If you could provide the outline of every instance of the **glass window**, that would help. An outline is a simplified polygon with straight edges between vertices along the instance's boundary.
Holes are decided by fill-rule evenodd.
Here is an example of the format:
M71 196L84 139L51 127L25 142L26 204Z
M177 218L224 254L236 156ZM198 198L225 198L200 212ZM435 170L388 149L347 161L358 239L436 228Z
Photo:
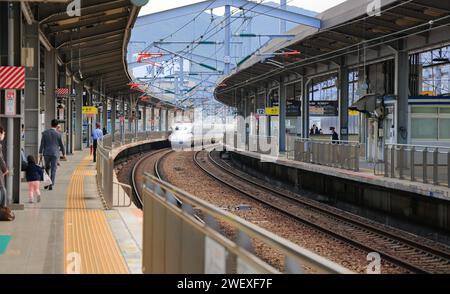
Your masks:
M450 114L450 107L444 107L440 108L440 113L443 114Z
M433 139L437 140L438 138L438 122L437 118L412 118L411 122L412 138L415 139Z
M443 140L444 139L448 140L449 138L450 140L450 119L440 119L439 123L440 123L439 135L439 139Z
M437 114L438 112L438 108L436 107L412 107L411 113L425 114Z

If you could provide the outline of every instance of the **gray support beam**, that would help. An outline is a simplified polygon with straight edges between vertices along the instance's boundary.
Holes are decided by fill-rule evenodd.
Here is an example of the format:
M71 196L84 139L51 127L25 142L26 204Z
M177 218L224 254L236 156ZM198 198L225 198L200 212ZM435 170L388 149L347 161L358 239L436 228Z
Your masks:
M128 113L128 132L132 132L132 121L133 117L132 114L133 110L131 104L131 99L129 100L130 102L126 105L128 105L127 109Z
M143 128L144 131L147 131L147 113L146 115L147 109L145 105L144 105L142 109L143 109L142 112Z
M177 8L151 14L142 17L142 21L146 23L156 23L164 20L178 17L190 14L196 14L200 11L203 11L225 6L232 6L236 8L240 8L246 11L251 11L255 13L260 14L280 19L284 19L287 21L319 29L321 27L321 23L320 19L292 12L260 3L256 5L252 2L244 0L211 0L207 1L203 1L198 3L187 5Z
M163 126L163 119L162 115L163 117L162 111L163 113L162 108L159 108L158 112L159 118L159 130L160 132L164 130L162 128Z
M83 139L82 136L83 123L82 118L83 95L83 84L79 83L78 82L75 86L76 92L76 96L74 105L75 109L74 108L75 117L74 122L75 136L74 149L80 151L83 149L82 144Z
M18 204L20 201L20 156L21 134L21 97L21 91L16 91L16 116L3 119L1 124L6 127L6 143L4 144L6 155L6 163L8 166L9 174L6 176L7 204ZM7 33L7 37L5 49L7 48L8 61L8 65L13 66L19 66L21 57L21 33L20 29L21 25L20 3L8 2L7 16L7 20L1 23L7 24L7 31L3 31Z
M56 50L53 49L49 51L45 50L45 61L44 65L45 71L45 84L46 88L45 95L45 128L47 129L51 127L51 120L56 119L56 107L55 90L57 83L57 71Z
M135 109L134 126L134 130L135 138L137 138L137 134L139 130L138 131L139 127L139 104L137 103L136 102Z
M339 74L339 113L340 135L340 140L348 140L349 136L348 135L348 128L349 118L348 114L349 96L349 73L348 68L344 66L345 64L345 58L342 58Z
M164 131L168 131L169 129L169 110L167 109L164 111L165 115L165 127Z
M39 147L42 130L41 121L40 78L40 54L39 27L39 23L35 22L32 25L24 24L24 38L23 36L24 47L33 49L33 57L35 62L35 66L26 68L25 104L24 110L25 142L24 146L26 154L31 155L37 158L39 151Z
M308 78L303 78L302 81L302 92L303 90L302 98L302 102L301 107L302 107L301 111L302 119L302 137L304 138L308 138L309 136L309 90L312 80L306 79Z
M107 128L108 118L108 100L106 96L104 96L102 102L102 128ZM112 108L111 110L111 116L112 114Z
M224 14L225 22L225 30L224 45L225 51L224 60L225 64L224 69L224 74L227 75L230 73L231 52L231 9L230 5L226 5L225 8L225 16Z
M117 105L116 98L113 98L111 102L111 120L110 118L111 126L111 134L115 135L116 129L116 125L117 109ZM113 137L113 142L114 140L114 136ZM107 107L106 108L107 110Z
M152 106L151 111L151 131L155 131L155 108L156 107Z
M280 107L279 114L279 152L285 152L286 150L286 87L282 79L281 80L279 85L280 89L280 93L279 106Z
M73 122L73 98L69 95L70 96L66 98L66 130L67 134L66 151L67 154L73 154L74 150L73 138L74 133ZM72 93L72 89L74 86L74 82L72 78L67 76L65 70L62 74L63 78L62 82L63 82L62 86L68 88L70 93Z
M281 20L280 18L280 34L285 34L287 30L286 25L286 20L282 18ZM287 10L287 0L280 0L280 9L285 10Z
M87 123L88 127L87 132L87 140L86 147L89 148L90 148L92 141L91 143L92 129L92 118L86 118ZM86 91L86 106L92 106L93 96L93 89L91 84L90 87L89 91Z
M408 52L404 50L405 46L405 41L402 39L399 43L399 49L396 54L395 58L396 72L396 79L395 88L396 94L398 98L397 105L397 144L407 144L408 136L408 125L409 109L408 105L409 93L409 57Z

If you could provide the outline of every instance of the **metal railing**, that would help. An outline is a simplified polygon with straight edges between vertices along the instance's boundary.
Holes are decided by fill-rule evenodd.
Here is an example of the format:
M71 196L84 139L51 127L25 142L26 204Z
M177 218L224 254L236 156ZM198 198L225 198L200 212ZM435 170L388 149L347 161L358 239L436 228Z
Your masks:
M247 151L254 152L265 155L278 156L279 152L279 146L278 137L272 136L242 135L240 135L236 132L231 132L229 133L225 133L223 137L224 139L223 141L226 146L231 147L235 150Z
M314 140L307 138L295 138L288 141L287 155L289 159L302 162L315 164L350 170L358 172L360 164L360 150L361 146L359 142L343 141L336 141Z
M253 253L256 243L260 249L263 243L264 251L273 250L284 258L281 266L286 273L303 273L303 266L313 269L316 273L351 273L349 270L240 218L216 207L148 174L144 178L145 182L143 186L143 272L149 274L196 274L267 273L280 273L277 269L263 261ZM181 208L177 203L177 199L182 200Z
M96 163L97 177L97 183L100 195L102 198L106 208L109 209L116 207L130 206L132 202L132 190L130 186L114 181L114 166L113 149L135 142L142 142L150 140L167 139L169 134L168 132L147 132L137 133L132 133L126 133L122 134L118 133L111 135L111 134L104 136L103 140L98 144L97 151L97 159Z
M103 147L108 149L112 149L135 142L161 138L159 137L164 136L168 136L169 132L157 132L147 131L145 132L137 132L139 133L131 132L122 133L118 132L111 134L105 135L101 143Z
M416 182L417 181L450 187L450 147L392 144L386 144L384 150L384 176L394 178Z

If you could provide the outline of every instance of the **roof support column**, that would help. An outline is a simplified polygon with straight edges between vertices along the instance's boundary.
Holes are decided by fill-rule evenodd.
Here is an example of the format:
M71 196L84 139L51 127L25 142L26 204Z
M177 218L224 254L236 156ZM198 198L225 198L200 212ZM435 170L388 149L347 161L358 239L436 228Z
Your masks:
M108 108L109 102L107 96L105 95L102 100L102 128L103 128L107 129L108 119ZM112 110L111 112L111 117L112 115Z
M279 152L283 154L286 150L286 87L284 83L283 78L281 78L279 83L280 91L279 108L280 106L279 115Z
M397 141L398 144L407 144L408 138L408 127L409 109L408 105L409 93L409 57L408 52L404 50L405 46L405 40L400 40L398 50L395 56L395 66L396 70L395 73L395 90L397 97Z
M302 93L303 91L302 98L301 108L302 122L302 137L304 138L308 138L309 136L309 88L312 81L312 80L305 77L302 80Z
M110 119L111 128L112 142L114 142L114 135L116 131L116 126L117 106L117 102L116 98L113 98L111 102L111 106ZM107 97L105 97L106 109L103 119L106 121L105 127L107 125L107 121L108 105L108 101Z
M166 131L166 133L169 129L169 111L167 108L165 111L165 127L164 131Z
M155 107L156 106L152 105L151 110L151 131L153 132L155 129Z
M74 82L73 77L67 77L65 70L64 71L61 75L62 79L62 84L60 84L64 87L67 87L69 90L69 95L66 99L66 130L67 136L66 149L66 153L70 155L71 154L73 154L74 149L73 138L73 134L74 130L73 125L73 118L74 102L73 98L71 94L72 93L72 89L74 86Z
M131 133L132 131L132 114L131 101L129 98L129 101L127 105L128 117L128 130L127 132Z
M14 210L14 206L20 202L20 167L21 123L21 109L22 111L21 97L22 91L16 90L16 116L6 118L2 119L1 125L6 127L6 152L6 163L8 166L9 173L6 177L7 202ZM8 7L7 12L8 17L7 24L7 30L3 31L2 35L7 37L7 44L8 66L20 66L21 51L20 38L21 34L20 27L21 22L20 13L20 3L16 2L7 2Z
M73 123L75 127L74 128L75 132L74 149L78 151L82 151L82 140L83 142L82 134L83 124L82 115L83 97L83 93L84 89L82 83L76 83L75 86L76 97L75 99L74 108L75 118Z
M46 88L45 95L45 128L47 129L51 127L51 120L56 119L56 107L55 90L57 83L57 69L56 54L56 50L52 49L50 51L46 50L45 53L45 84Z
M146 132L147 130L147 107L144 105L142 109L142 119L143 131Z
M24 110L24 121L25 141L24 150L27 155L31 155L37 158L39 151L39 145L42 131L40 91L40 53L39 30L39 23L35 22L31 25L25 24L23 25L24 33L23 39L24 47L33 49L33 57L35 62L33 67L26 67L25 105Z
M348 135L348 128L349 118L348 114L349 98L349 73L348 69L345 65L345 56L341 60L339 75L339 112L340 140L348 140L349 136Z
M137 140L137 135L139 131L139 105L140 104L136 103L134 113L135 113L134 118L134 136Z

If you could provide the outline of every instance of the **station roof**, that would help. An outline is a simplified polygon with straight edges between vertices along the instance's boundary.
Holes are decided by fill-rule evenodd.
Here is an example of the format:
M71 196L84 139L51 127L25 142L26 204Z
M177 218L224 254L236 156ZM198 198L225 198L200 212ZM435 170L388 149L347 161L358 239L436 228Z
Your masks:
M215 91L216 99L228 105L233 105L234 90L240 88L251 85L255 87L257 83L265 80L269 77L276 78L283 74L295 72L301 74L301 68L315 65L326 60L340 61L335 57L353 52L361 48L361 44L368 46L374 46L378 43L390 43L395 46L394 40L412 33L422 34L431 26L437 26L450 23L450 19L446 16L450 15L450 1L434 0L381 0L381 12L379 16L368 17L367 10L367 1L349 0L322 13L317 16L322 22L321 29L316 29L300 25L287 32L288 35L296 35L292 40L280 39L275 39L262 49L260 53L278 53L290 51L300 51L301 55L286 56L282 55L277 55L273 58L279 66L263 62L260 56L254 55L234 70L232 74L222 79Z
M139 12L139 8L133 5L130 0L81 0L81 16L69 16L67 12L67 6L74 1L69 1L61 1L29 2L27 7L40 25L41 33L52 47L57 49L61 62L67 65L70 70L78 80L92 82L97 85L101 82L105 88L108 95L125 95L136 92L127 85L131 82L126 60L128 43L131 31Z

